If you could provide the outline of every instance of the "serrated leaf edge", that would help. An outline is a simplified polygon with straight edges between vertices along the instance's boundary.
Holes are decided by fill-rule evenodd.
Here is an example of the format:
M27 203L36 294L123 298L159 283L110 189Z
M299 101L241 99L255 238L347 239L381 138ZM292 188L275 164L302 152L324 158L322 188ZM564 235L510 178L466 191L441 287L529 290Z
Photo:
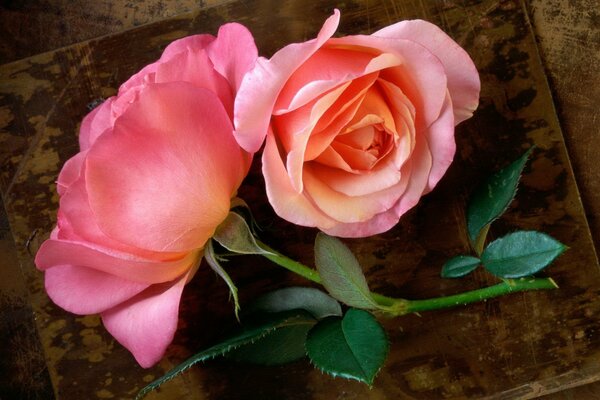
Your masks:
M313 359L309 355L305 345L305 352L310 363L314 368L335 378L340 377L349 380L353 380L367 384L371 388L375 379L381 370L389 354L391 343L382 326L377 322L384 333L385 343L386 344L385 349L384 361L374 373L370 380L362 379L355 376L344 373L340 373L326 369L314 363ZM342 323L344 318L342 317L333 317L338 320L342 328L342 332L344 335L344 339L347 346L355 359L357 358L348 344ZM359 362L357 362L364 376L368 376L367 375ZM306 336L310 335L310 330ZM313 328L314 328L319 324L317 323Z
M356 287L358 291L371 306L371 310L382 308L372 297L364 274L361 269L360 273L364 280L365 287L362 287L362 280L359 285L355 280L348 276L345 268L342 268L340 263L336 262L336 264L341 267L335 268L343 272L341 275L347 281L352 283ZM321 272L322 267L317 261L315 251L315 264L317 269L323 280L322 284L327 290L332 297L341 302L353 307L356 305L346 303L344 300L337 297L331 292L329 282L323 279L323 275ZM355 255L351 251L345 244L334 237L327 235L322 232L318 232L315 242L321 237L333 239L337 241L348 250L351 255L356 259ZM357 259L356 261L360 268L360 266Z
M477 257L465 255L458 255L460 256L455 256L449 259L442 267L440 274L441 277L451 279L463 277L469 274L475 270L480 264L481 266L481 259ZM460 275L448 275L444 273L447 269L446 267L448 263L454 259L458 258L459 257L467 257L472 258L477 260L478 262L476 263L469 269L464 273Z
M481 256L481 265L491 274L500 278L512 279L530 276L539 272L551 264L562 254L569 248L566 245L546 233L533 230L534 231L516 231L503 236L495 240L488 245ZM518 234L521 233L537 233L558 244L557 249L553 250L548 250L531 253L528 253L524 256L533 256L542 255L546 253L556 253L547 263L532 272L522 275L521 274L515 275L499 275L489 270L488 267L490 263L486 263L484 259L486 250L495 243L499 242L512 235ZM514 256L512 257L508 257L502 258L502 261L508 261L523 258L523 256Z
M290 315L290 316L267 327L262 330L255 335L244 338L244 332L240 333L241 338L236 340L231 344L224 347L220 344L212 346L207 349L196 354L169 371L160 378L152 382L140 390L134 400L141 400L145 395L184 372L197 363L216 358L243 346L254 343L270 334L278 329L288 326L287 323L291 320L298 318L298 315ZM224 348L216 351L214 351L222 346ZM233 340L231 338L227 340Z
M382 368L389 353L390 345L389 339L382 325L377 320L373 315L366 311L362 310L356 310L361 311L370 314L370 316L379 328L383 334L385 341L386 346L385 347L385 353L383 357L383 361L379 367L374 373L369 381L366 381L370 388L379 372ZM348 314L348 311L341 322L342 326L342 331L347 344L348 342L344 328L343 330L344 325L343 323L345 318ZM362 366L359 362L362 371L365 376L367 375ZM355 359L357 358L355 354L349 346L348 346L352 352ZM353 310L350 308L349 312Z
M480 235L487 225L488 228L492 223L503 215L507 210L510 206L514 200L518 192L519 186L524 169L528 161L530 156L533 151L537 146L534 143L527 151L516 160L512 162L505 167L497 171L485 180L482 185L486 183L493 176L501 172L505 169L511 166L515 163L522 160L523 164L520 169L513 193L510 199L505 206L498 215L494 217L482 226L477 233L475 238L471 237L468 220L467 223L467 234L471 243L472 243L473 247L476 247L476 243L481 240ZM467 215L469 215L468 208L467 210ZM479 188L478 186L476 190Z

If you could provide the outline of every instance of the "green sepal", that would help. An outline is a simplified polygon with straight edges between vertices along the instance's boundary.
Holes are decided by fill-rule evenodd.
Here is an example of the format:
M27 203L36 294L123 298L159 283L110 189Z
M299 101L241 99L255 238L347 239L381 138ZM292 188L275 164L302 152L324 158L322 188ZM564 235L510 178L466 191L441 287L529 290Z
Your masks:
M245 307L245 314L249 315L254 313L277 312L296 309L301 309L307 311L317 319L322 319L329 316L342 316L342 311L341 306L336 300L319 289L307 287L287 287L264 294Z
M521 174L528 159L535 146L533 146L518 159L508 166L492 175L482 184L476 188L471 197L467 210L467 226L469 237L473 245L477 248L482 248L484 239L479 236L487 231L487 227L496 219L504 213L514 198L516 193Z
M315 242L315 264L320 276L322 280L322 284L333 297L349 306L364 309L375 309L379 308L377 303L372 297L364 275L358 261L349 248L338 239L320 232L317 236Z
M165 375L149 384L140 391L136 397L136 400L142 399L148 393L161 385L177 376L195 364L204 361L220 356L222 356L244 345L249 345L274 332L299 320L302 321L313 317L307 317L307 313L300 311L292 311L283 313L275 313L271 314L259 324L252 326L222 342L196 354L166 373Z
M273 255L272 253L262 248L258 245L254 236L250 228L243 217L236 212L230 211L227 217L217 228L212 238L222 246L233 253L240 254Z
M479 266L481 262L479 258L471 256L459 255L461 256L456 256L447 261L443 266L441 272L441 277L446 278L457 278L462 277L470 273L474 270Z
M249 205L242 198L236 197L231 200L230 209L231 212L235 212L241 215L245 220L249 221L250 228L253 235L257 235L257 232L261 230L255 219L251 209Z
M335 317L329 317L321 321L309 331L306 343L307 355L315 367L331 375L361 381L371 386L376 375L382 366L387 356L389 349L388 339L383 328L375 318L367 311L356 309L349 309L343 318Z
M509 234L490 243L484 251L481 258L482 265L491 273L501 278L518 278L534 274L541 270L551 263L552 261L566 250L566 246L548 235L537 231L518 231L513 233Z
M239 313L240 307L238 295L238 289L229 275L224 269L221 265L219 259L214 250L213 241L209 240L206 245L204 253L204 257L211 269L221 277L227 285L234 302L234 311L237 319L239 320Z

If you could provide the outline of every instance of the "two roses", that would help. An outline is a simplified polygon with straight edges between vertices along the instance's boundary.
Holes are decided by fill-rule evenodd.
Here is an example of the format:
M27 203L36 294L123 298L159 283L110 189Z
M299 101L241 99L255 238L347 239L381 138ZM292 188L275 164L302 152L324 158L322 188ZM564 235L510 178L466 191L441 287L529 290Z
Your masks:
M157 62L148 66L122 85L117 96L110 99L83 119L80 135L81 152L66 163L58 179L60 202L57 226L38 252L35 263L46 272L46 288L51 298L64 309L79 314L101 313L104 324L114 337L132 352L142 367L151 366L161 358L177 327L178 306L183 286L193 275L201 259L204 245L227 215L232 198L248 170L251 158L267 137L262 159L268 198L279 216L297 224L317 227L330 234L351 237L369 236L390 229L404 212L416 204L421 195L431 190L443 175L454 155L454 125L471 116L478 103L479 81L474 65L466 53L438 28L424 21L403 21L368 36L332 37L340 18L337 10L314 40L285 47L268 60L259 59L250 33L239 24L223 25L217 38L207 35L192 36L172 43Z

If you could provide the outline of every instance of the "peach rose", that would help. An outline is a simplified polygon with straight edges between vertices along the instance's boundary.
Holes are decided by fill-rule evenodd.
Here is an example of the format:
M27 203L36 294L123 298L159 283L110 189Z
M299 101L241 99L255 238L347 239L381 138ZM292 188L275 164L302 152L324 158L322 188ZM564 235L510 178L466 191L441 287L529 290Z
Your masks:
M478 104L480 85L477 70L466 52L435 25L421 20L399 22L372 34L332 38L340 20L338 10L325 23L316 39L284 47L269 60L259 59L254 70L245 76L236 99L235 125L238 142L251 153L260 147L262 137L267 136L262 160L268 198L278 216L297 224L319 228L328 234L346 237L362 237L386 231L396 224L401 216L416 204L422 195L432 190L451 164L455 151L454 126L471 116Z
M218 36L198 35L175 41L166 48L160 60L146 67L122 85L117 96L110 98L84 118L80 132L81 151L67 162L60 173L57 184L60 197L57 226L38 251L35 262L38 268L45 271L45 284L48 295L60 307L77 314L100 314L107 330L132 353L141 366L148 367L159 361L176 332L180 299L184 285L193 277L202 257L204 245L228 214L231 200L248 171L252 156L240 148L233 135L233 99L243 76L255 63L257 51L251 34L240 24L228 24L220 28Z

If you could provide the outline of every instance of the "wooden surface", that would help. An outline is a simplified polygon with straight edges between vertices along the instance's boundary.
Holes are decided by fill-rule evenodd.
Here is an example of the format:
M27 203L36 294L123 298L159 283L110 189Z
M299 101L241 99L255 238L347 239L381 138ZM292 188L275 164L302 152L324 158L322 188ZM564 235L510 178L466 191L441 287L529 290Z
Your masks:
M530 0L529 10L538 40L541 55L553 93L559 119L562 127L593 237L597 253L600 248L600 169L597 162L598 147L597 140L600 136L599 117L597 105L600 98L600 58L600 21L597 0ZM544 400L591 400L600 399L600 381L544 397Z
M599 149L597 141L600 136L598 105L600 98L600 24L600 3L596 0L531 0L530 11L539 41L539 47L554 94L558 113L576 174L583 201L597 249L600 249L600 169L597 162Z
M599 297L600 281L599 271L537 49L523 4L511 1L447 2L356 1L340 4L307 1L267 2L236 2L35 57L1 67L0 80L0 185L16 247L12 245L5 222L0 230L2 250L2 309L1 330L3 338L14 339L9 346L0 348L3 370L0 398L130 398L138 388L194 351L216 341L221 327L234 325L225 286L204 269L185 292L180 331L166 358L155 369L141 370L126 352L106 334L96 317L73 317L52 305L43 292L41 274L35 270L24 243L38 230L30 245L33 253L52 227L57 203L53 182L62 163L76 151L75 131L89 101L112 94L120 82L160 54L160 49L174 38L193 32L214 32L222 22L237 20L251 27L264 54L269 54L286 43L312 37L334 4L342 8L341 34L367 33L400 19L418 17L436 22L469 50L483 75L482 105L475 118L459 128L457 162L441 185L390 233L369 240L348 242L360 255L372 286L388 294L418 298L450 293L492 282L480 273L471 280L454 282L438 279L439 266L447 257L465 249L458 235L463 229L461 211L469 187L489 171L516 157L525 143L536 143L540 148L527 174L515 208L491 233L496 236L515 228L541 228L572 247L548 272L560 282L560 292L520 294L469 307L385 321L392 343L392 354L372 391L354 383L331 379L312 370L305 361L281 368L249 368L220 361L195 369L153 398L227 399L282 398L527 398L600 379ZM271 213L260 196L261 178L254 171L242 193L255 202L258 216L269 228L264 235L278 247L310 263L309 248L315 232L289 227L279 221L270 226ZM301 282L257 259L246 259L233 271L245 300L266 288ZM40 340L36 340L29 308L34 309ZM532 2L532 16L539 19L540 7ZM41 360L44 351L48 372Z
M138 1L120 0L4 0L0 4L0 64L20 59L108 34L120 32L141 25L153 22L180 14L222 3L227 0L144 0Z

